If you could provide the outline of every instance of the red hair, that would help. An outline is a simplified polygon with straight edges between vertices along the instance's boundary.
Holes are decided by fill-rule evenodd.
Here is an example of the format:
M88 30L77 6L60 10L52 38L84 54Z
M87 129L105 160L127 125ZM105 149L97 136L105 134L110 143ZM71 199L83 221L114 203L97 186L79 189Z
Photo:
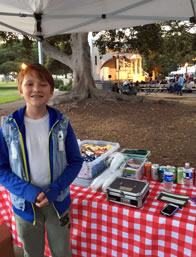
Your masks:
M24 69L19 72L18 77L18 88L20 91L22 84L25 75L32 72L32 71L36 72L37 76L41 79L48 82L51 88L51 91L54 91L55 83L54 85L54 80L51 74L43 65L39 64L30 64Z

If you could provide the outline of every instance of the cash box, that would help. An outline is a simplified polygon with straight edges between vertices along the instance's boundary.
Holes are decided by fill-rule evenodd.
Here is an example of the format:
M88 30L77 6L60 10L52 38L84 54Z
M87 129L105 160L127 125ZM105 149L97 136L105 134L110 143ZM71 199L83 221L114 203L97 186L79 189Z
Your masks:
M141 208L143 205L149 193L149 184L147 181L143 180L139 180L122 177L118 177L108 186L107 191L107 199L108 201L117 203L137 208Z

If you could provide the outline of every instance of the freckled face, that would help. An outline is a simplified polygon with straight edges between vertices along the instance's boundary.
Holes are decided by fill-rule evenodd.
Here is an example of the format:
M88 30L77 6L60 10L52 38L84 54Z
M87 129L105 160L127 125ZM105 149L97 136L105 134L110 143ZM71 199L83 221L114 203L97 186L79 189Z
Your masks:
M20 89L19 90L20 95L24 98L25 101L27 106L38 107L45 106L50 98L53 96L53 90L51 90L50 84L45 80L41 79L35 71L31 71L25 75Z

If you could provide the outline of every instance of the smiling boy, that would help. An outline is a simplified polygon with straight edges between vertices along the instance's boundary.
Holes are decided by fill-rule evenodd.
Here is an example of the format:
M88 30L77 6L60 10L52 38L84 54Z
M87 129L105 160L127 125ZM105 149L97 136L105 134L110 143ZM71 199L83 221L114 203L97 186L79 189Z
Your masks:
M18 89L20 94L24 99L27 105L13 113L8 117L3 117L0 132L0 183L10 191L17 230L23 244L25 257L43 257L45 245L45 227L46 229L49 246L53 257L68 257L72 256L70 246L70 208L71 200L69 188L70 185L80 171L82 164L82 160L75 135L68 118L57 110L47 105L48 100L53 96L54 88L54 81L51 74L41 64L32 64L18 74Z

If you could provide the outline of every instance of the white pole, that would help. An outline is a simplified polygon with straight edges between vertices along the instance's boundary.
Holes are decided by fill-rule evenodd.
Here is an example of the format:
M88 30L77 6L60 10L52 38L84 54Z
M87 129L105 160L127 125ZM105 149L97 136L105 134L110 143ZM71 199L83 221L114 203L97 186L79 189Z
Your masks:
M38 41L38 50L39 64L42 64L43 66L43 52L42 45L42 41Z

